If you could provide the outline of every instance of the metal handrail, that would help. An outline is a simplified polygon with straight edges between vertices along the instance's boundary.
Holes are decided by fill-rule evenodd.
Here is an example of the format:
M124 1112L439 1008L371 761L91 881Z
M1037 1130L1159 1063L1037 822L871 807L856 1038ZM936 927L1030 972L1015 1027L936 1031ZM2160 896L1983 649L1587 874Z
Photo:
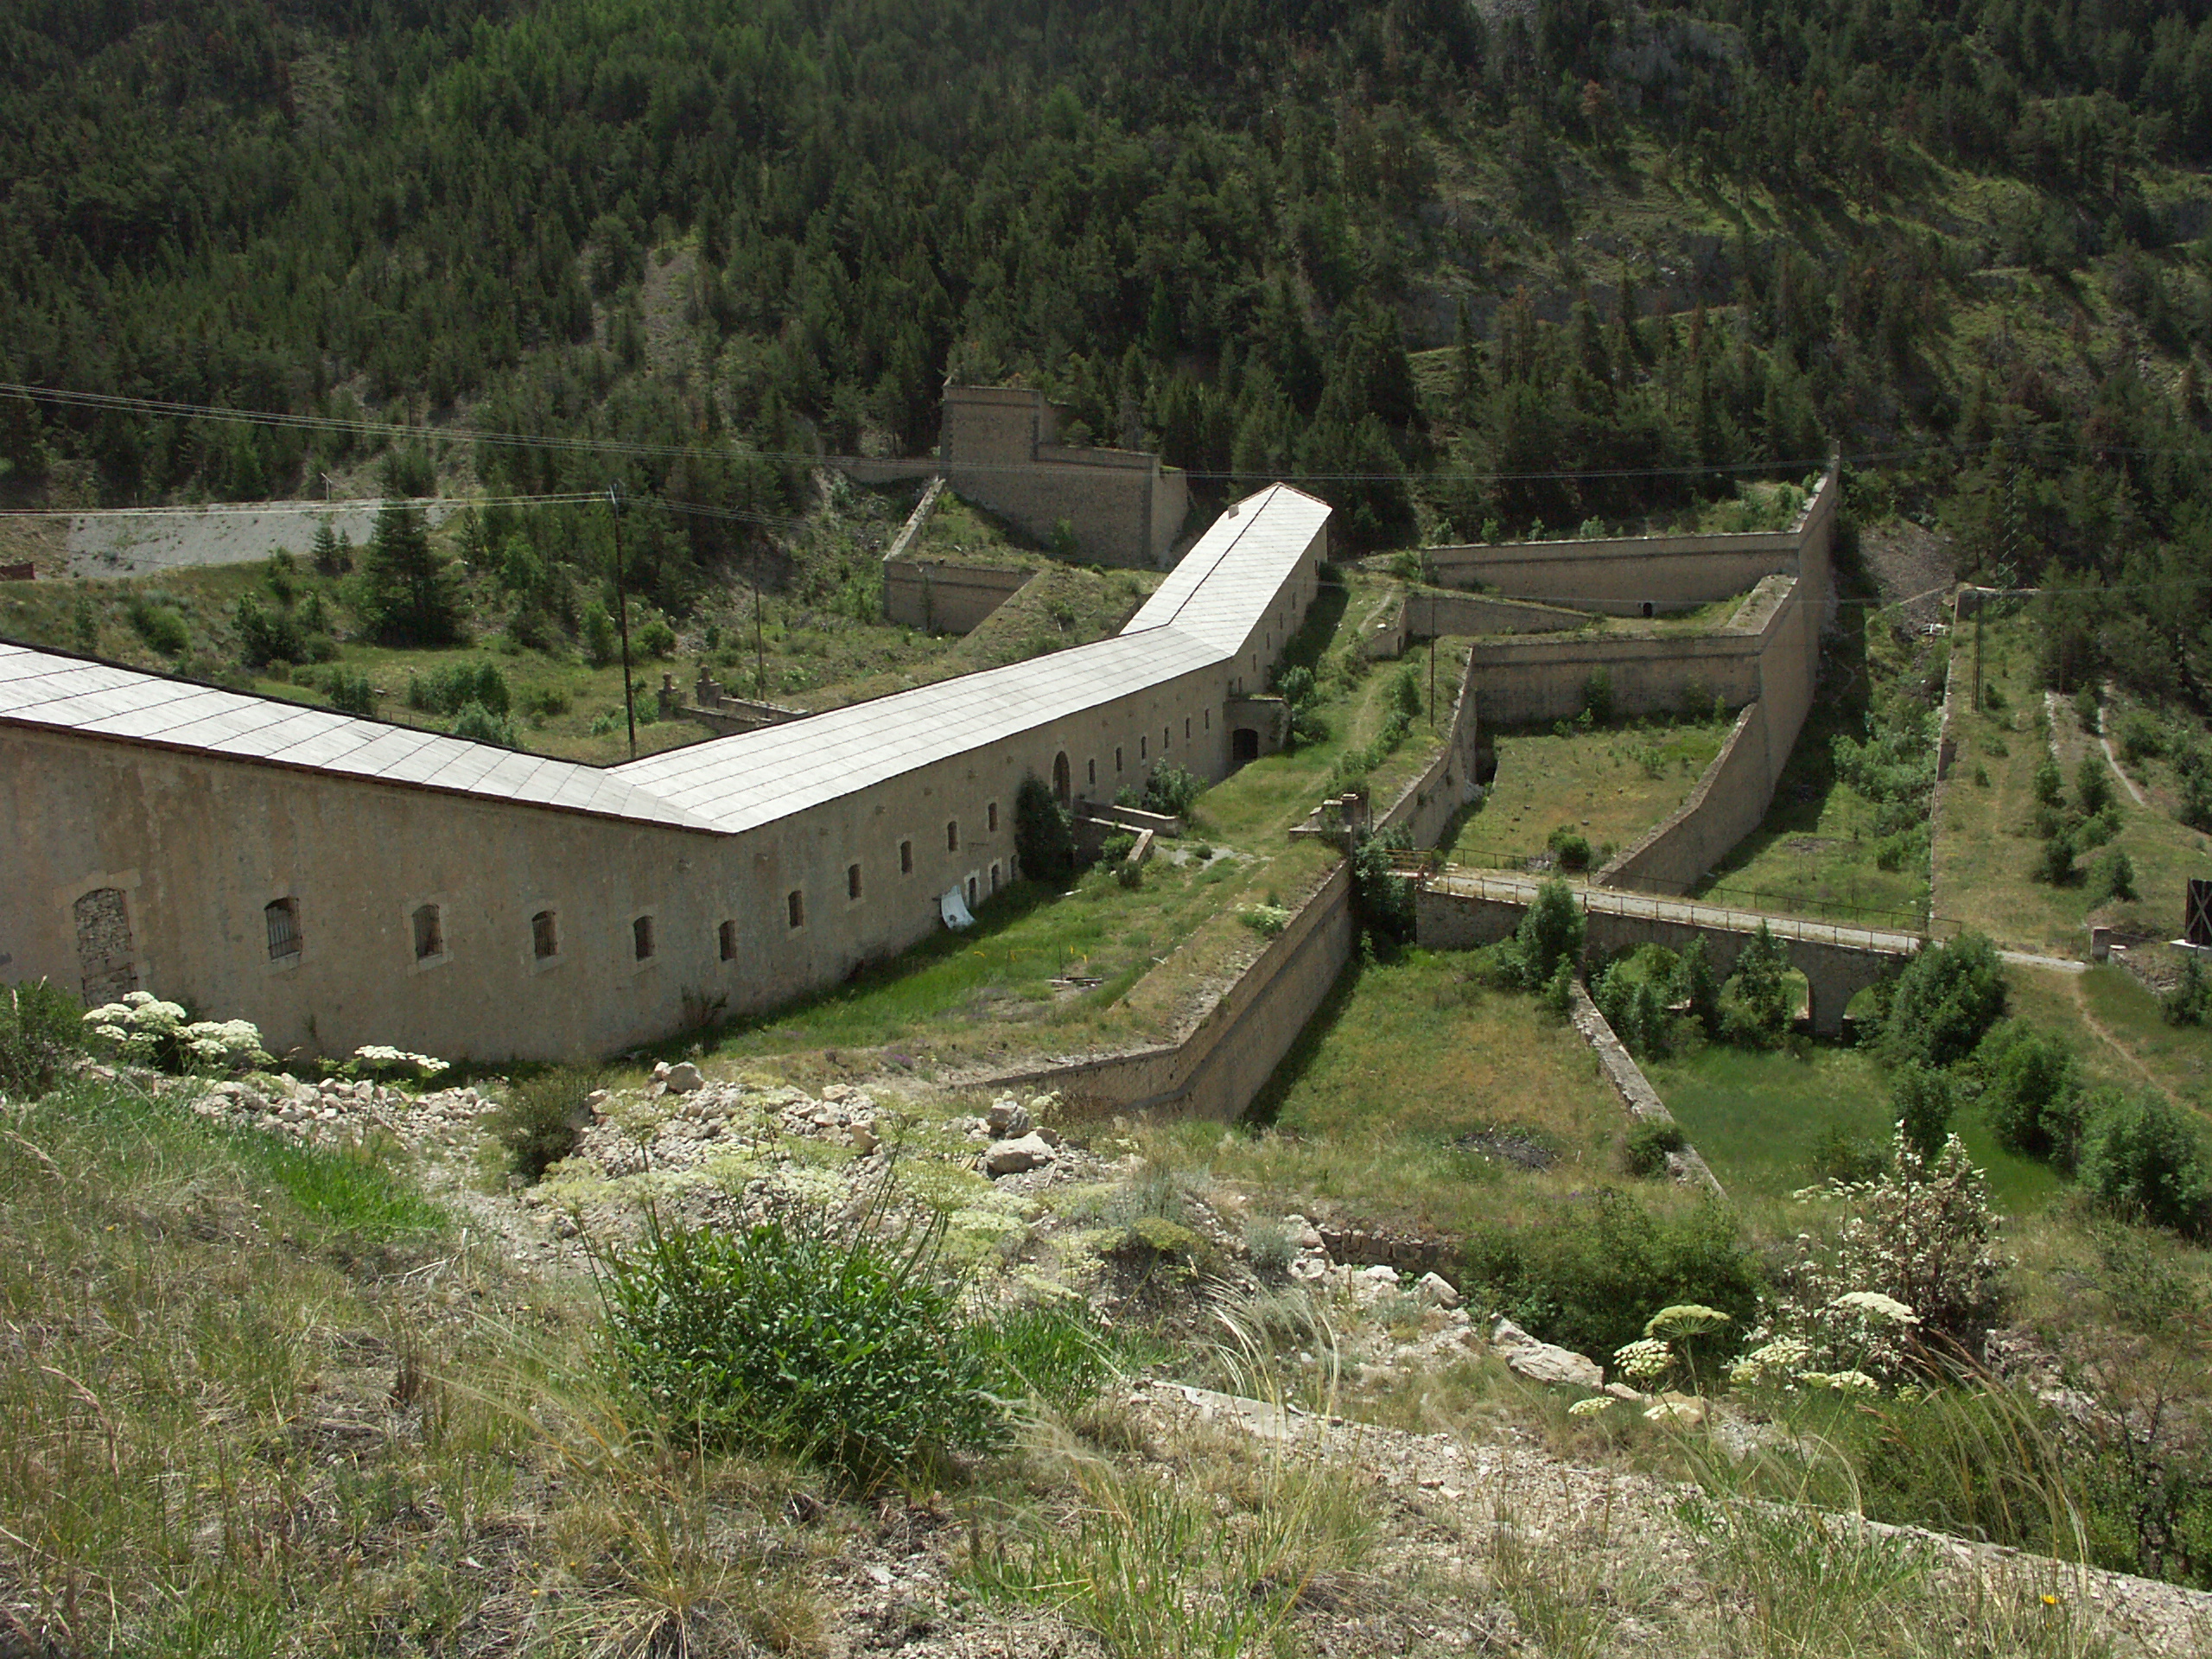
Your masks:
M1581 911L1738 932L1751 932L1763 922L1781 938L1886 953L1911 954L1928 934L1920 930L1878 929L1823 918L1795 917L1680 898L1575 884L1571 888ZM1529 903L1543 879L1533 874L1502 874L1457 871L1449 866L1425 883L1433 889L1471 891L1473 897L1502 897L1516 903Z
M1937 917L1928 908L1904 910L1889 907L1858 905L1844 901L1816 900L1824 911L1847 911L1853 919L1884 920L1894 923L1896 930L1936 936L1958 931L1961 925L1954 919ZM1770 915L1800 916L1808 920L1836 920L1827 915L1807 915L1795 907L1808 901L1794 895L1755 888L1720 886L1694 895L1695 901L1735 895L1747 899L1771 901L1766 905L1752 904L1745 907ZM1515 871L1535 876L1541 873L1526 869L1527 864L1540 854L1461 846L1452 850L1450 863ZM1665 896L1692 903L1693 896L1686 892ZM1645 888L1605 888L1606 892L1649 892ZM1555 868L1541 874L1573 879Z

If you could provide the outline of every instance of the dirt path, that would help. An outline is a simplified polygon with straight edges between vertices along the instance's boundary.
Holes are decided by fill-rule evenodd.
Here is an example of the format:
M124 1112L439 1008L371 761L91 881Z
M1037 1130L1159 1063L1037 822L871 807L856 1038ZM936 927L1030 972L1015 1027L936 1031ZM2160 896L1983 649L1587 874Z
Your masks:
M2077 972L2069 977L2069 988L2080 1019L2093 1033L2139 1076L2145 1083L2176 1105L2182 1104L2162 1081L2094 1015L2088 1004L2085 990L2085 976Z

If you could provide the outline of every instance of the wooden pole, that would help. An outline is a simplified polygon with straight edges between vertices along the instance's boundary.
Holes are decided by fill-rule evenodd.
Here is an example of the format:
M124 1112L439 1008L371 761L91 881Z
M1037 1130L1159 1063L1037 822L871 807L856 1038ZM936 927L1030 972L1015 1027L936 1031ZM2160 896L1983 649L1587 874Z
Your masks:
M624 589L619 486L611 483L607 493L613 527L614 582L627 725L629 757L632 761L638 757L631 652L626 618L626 599Z

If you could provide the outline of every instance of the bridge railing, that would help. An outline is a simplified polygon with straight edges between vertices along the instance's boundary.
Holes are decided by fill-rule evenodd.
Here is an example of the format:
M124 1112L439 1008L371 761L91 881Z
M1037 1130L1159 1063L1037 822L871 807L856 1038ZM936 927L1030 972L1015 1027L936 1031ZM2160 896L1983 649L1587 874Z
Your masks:
M1694 895L1659 893L1671 902L1731 906L1773 918L1815 923L1846 921L1933 939L1951 938L1962 930L1963 923L1934 915L1929 907L1897 908L1826 899L1808 900L1802 895L1745 887L1717 886ZM1561 871L1556 866L1529 868L1549 855L1462 846L1452 849L1446 868L1458 866L1518 874L1533 880L1559 878L1577 880L1582 873ZM1598 889L1606 893L1653 894L1651 887Z
M1908 912L1880 912L1898 918L1905 925L1885 927L1715 902L1707 897L1690 899L1617 888L1597 888L1577 883L1570 887L1581 911L1725 931L1751 932L1763 922L1775 927L1780 937L1851 949L1901 952L1913 949L1918 940L1957 931L1957 925L1937 918L1942 933L1921 925L1921 918ZM1431 887L1526 904L1536 885L1550 878L1550 873L1473 869L1456 867L1456 861L1427 879Z

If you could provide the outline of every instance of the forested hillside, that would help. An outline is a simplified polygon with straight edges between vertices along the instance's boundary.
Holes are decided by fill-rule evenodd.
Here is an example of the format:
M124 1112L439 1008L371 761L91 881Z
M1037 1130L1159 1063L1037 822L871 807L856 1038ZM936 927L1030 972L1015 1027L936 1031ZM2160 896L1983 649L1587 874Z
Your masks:
M941 0L17 0L0 24L0 381L339 422L339 428L212 421L0 397L0 486L18 501L248 497L311 489L321 472L363 465L358 417L614 442L620 449L475 444L443 461L499 494L625 486L642 500L637 553L657 601L680 613L715 565L804 501L803 456L925 447L942 381L1026 378L1074 407L1080 439L1151 444L1219 485L1291 474L1336 500L1364 543L1522 533L1676 508L1751 462L1801 471L1840 445L1877 505L1947 516L1968 557L2055 585L2113 589L2073 601L2055 636L2160 693L2196 695L2212 613L2200 357L2212 341L2212 6L2120 0L1967 0L1951 7L1831 0L1713 0L1653 10L1613 0L1133 0L1116 5ZM489 524L531 542L547 580L600 556L589 516L537 511ZM440 460L404 442L377 463L395 487L428 485Z

